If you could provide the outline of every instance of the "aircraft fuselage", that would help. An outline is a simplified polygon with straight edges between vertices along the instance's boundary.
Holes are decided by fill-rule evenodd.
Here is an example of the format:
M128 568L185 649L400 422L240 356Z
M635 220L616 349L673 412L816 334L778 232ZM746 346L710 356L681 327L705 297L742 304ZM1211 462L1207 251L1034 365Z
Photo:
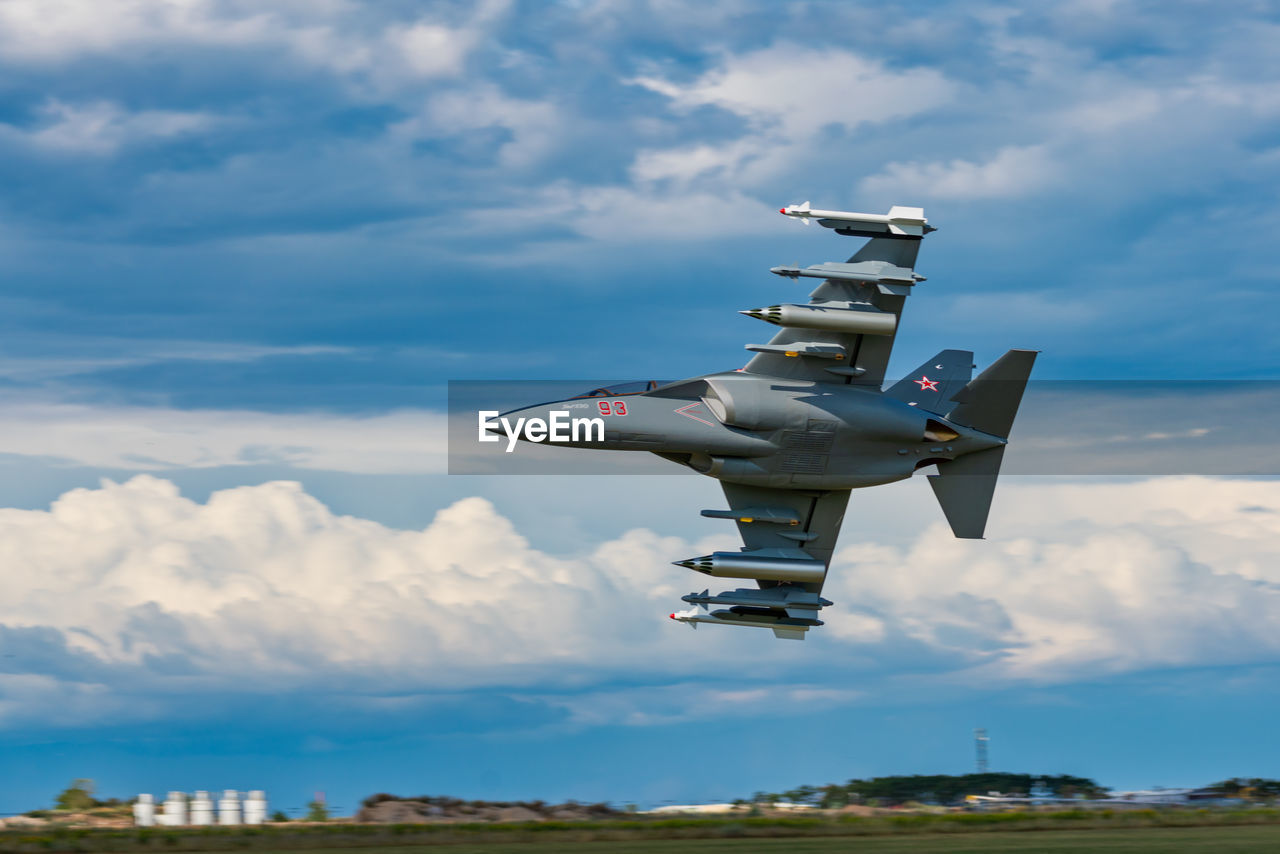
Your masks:
M720 480L747 485L819 489L844 489L872 486L905 479L918 468L1003 444L1005 440L962 426L865 387L790 380L739 372L725 372L678 382L637 394L584 396L546 403L503 414L507 419L541 419L549 422L557 411L574 418L599 418L604 422L603 439L597 435L557 442L568 447L652 452Z

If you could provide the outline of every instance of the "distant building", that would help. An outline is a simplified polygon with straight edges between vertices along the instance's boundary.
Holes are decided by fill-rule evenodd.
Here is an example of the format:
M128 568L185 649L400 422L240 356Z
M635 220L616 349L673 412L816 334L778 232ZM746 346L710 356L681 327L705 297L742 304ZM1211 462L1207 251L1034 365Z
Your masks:
M672 805L666 805L648 810L640 811L639 814L650 815L675 814L710 814L731 812L741 807L730 803L714 803L710 804Z

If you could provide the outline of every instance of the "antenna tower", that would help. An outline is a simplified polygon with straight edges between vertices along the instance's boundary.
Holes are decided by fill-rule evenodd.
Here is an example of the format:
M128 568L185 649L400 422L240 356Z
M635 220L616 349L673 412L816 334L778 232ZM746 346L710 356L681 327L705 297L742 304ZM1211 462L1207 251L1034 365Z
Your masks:
M975 753L976 760L975 765L977 773L982 774L987 773L988 769L988 744L989 740L985 728L976 728L974 731Z

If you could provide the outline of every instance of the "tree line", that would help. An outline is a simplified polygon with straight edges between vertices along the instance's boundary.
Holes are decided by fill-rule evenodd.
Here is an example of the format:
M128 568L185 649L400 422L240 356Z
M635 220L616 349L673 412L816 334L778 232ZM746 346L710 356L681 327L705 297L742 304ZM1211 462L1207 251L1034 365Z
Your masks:
M754 803L773 803L787 801L831 809L852 805L892 806L909 802L948 804L962 801L967 795L984 795L994 792L1011 796L1047 796L1063 798L1097 798L1105 796L1108 791L1092 779L1070 775L1041 775L989 772L960 775L926 775L892 776L850 780L846 783L821 786L802 786L780 793L757 792L752 799Z

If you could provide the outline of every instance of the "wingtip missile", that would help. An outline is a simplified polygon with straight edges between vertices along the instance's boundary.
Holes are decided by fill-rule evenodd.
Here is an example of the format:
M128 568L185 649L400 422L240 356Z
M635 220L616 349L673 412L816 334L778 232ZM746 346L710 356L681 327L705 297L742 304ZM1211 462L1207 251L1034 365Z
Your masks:
M669 619L689 625L692 629L696 630L698 623L704 621L699 614L697 607L693 607L684 611L669 613Z
M814 209L806 202L798 205L789 205L780 209L780 213L797 219L808 224L816 219L820 224L840 231L863 236L873 236L875 232L908 237L920 237L936 229L928 224L922 208L895 205L884 215L844 211Z
M779 209L779 212L786 216L798 217L806 225L811 225L810 217L810 203L808 201L795 205L789 205Z

